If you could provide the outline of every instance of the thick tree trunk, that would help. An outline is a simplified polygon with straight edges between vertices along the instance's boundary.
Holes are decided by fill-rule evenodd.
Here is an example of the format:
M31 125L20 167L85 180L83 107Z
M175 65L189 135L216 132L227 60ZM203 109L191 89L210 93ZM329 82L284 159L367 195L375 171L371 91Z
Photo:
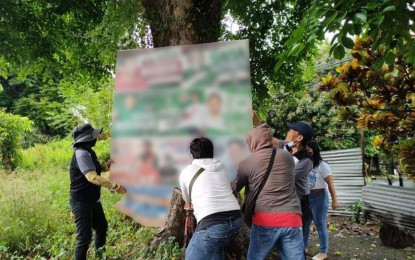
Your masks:
M220 28L222 0L201 1L193 0L142 0L145 16L150 25L154 47L158 47L204 43L217 41L220 34Z
M172 198L171 203L170 210L165 227L158 233L157 233L152 242L152 246L156 246L162 242L167 240L171 237L175 237L175 242L182 246L183 246L184 236L184 223L185 219L184 202L180 189L174 189Z

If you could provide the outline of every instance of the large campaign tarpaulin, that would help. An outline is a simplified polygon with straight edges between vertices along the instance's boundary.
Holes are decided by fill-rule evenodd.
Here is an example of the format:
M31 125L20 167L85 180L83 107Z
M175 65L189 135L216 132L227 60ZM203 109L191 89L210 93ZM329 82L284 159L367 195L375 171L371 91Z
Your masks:
M111 149L111 157L116 163L112 165L110 179L127 187L128 193L116 206L118 210L132 217L144 226L164 226L169 210L173 187L179 186L179 174L192 160L189 150L189 144L196 137L209 137L214 144L215 158L224 162L230 182L235 179L238 163L249 154L244 137L252 127L251 108L252 99L251 95L248 40L146 49L119 51L117 55Z

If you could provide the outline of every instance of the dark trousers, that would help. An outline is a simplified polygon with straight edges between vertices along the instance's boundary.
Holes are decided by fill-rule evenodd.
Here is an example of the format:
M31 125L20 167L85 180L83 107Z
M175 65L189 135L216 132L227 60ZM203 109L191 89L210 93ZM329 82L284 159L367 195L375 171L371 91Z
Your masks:
M309 195L303 195L301 199L301 208L302 214L303 232L303 237L305 234L305 227L306 223L310 221L311 217L311 212L310 208Z
M75 260L86 260L87 252L92 236L92 228L95 232L94 241L96 251L98 255L103 252L106 240L106 237L108 226L102 206L101 202L95 202L89 203L76 201L70 198L70 205L75 221L77 235L76 239L75 256Z

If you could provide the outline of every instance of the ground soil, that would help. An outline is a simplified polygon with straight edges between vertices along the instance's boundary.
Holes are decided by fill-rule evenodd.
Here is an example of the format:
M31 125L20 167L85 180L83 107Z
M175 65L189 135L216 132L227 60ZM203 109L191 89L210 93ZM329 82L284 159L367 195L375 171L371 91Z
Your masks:
M330 242L329 259L354 259L393 260L415 260L415 247L413 247L402 249L395 249L384 247L379 238L379 223L375 222L367 222L363 224L354 224L349 218L343 217L335 217L331 216L328 220L330 232ZM311 238L309 247L310 255L307 259L310 259L319 252L319 248L318 235L313 224L310 233Z

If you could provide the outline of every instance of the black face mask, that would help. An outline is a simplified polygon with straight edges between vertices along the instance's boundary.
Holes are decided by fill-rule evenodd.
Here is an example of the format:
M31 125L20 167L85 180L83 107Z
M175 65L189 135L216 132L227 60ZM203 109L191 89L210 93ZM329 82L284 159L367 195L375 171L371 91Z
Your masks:
M97 141L97 139L93 139L95 140L91 141L91 147L94 147L96 145Z

